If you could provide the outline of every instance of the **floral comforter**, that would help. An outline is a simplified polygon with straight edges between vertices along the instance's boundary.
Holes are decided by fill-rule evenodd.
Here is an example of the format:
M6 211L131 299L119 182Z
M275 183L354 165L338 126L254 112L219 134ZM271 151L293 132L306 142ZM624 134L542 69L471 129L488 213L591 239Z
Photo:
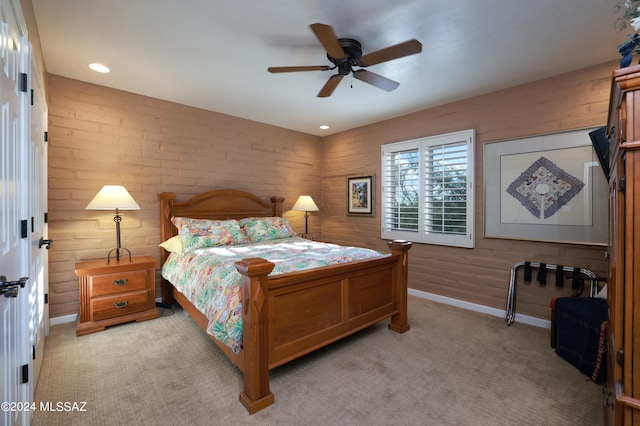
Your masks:
M369 258L385 256L373 250L353 247L346 247L312 241L297 237L252 244L199 248L180 255L172 252L162 268L162 276L170 282L201 312L209 319L207 333L227 345L237 354L242 347L242 314L241 277L234 264L243 258L258 257L266 259L276 264L271 275L303 270Z

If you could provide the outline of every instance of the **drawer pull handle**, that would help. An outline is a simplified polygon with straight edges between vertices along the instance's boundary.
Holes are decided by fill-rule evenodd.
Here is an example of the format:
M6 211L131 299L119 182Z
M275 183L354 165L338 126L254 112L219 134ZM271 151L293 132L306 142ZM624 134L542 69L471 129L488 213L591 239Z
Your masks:
M128 305L128 301L121 301L113 304L116 308L123 308Z
M118 286L122 286L126 284L128 281L128 279L117 279L119 280L114 280L112 281L114 285Z

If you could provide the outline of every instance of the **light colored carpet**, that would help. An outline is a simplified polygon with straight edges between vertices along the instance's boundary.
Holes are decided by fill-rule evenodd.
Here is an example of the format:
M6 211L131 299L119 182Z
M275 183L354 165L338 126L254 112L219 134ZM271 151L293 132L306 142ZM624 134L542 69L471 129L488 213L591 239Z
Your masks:
M46 345L44 361L35 397L36 402L86 402L86 412L35 412L33 425L126 425L167 424L220 425L224 424L299 425L603 425L602 389L557 355L549 345L549 331L517 323L508 327L502 319L417 298L409 297L410 332L401 335L389 331L384 322L271 372L271 389L275 396L275 404L250 417L238 400L243 376L183 311L164 311L162 317L155 320L112 327L103 332L80 337L75 337L75 324L64 324L52 327Z

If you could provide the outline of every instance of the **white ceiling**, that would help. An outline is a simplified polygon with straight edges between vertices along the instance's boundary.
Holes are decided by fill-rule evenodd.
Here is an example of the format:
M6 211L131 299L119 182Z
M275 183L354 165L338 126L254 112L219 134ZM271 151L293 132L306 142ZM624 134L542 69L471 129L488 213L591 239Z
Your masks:
M458 100L610 61L620 57L615 47L625 41L626 33L617 30L615 0L223 0L33 0L47 72L62 76L322 136ZM323 48L308 26L317 22L332 25L339 37L355 38L362 43L364 54L416 37L423 45L422 53L366 68L400 83L395 91L387 92L346 76L330 98L315 97L333 71L322 71L272 74L266 71L268 66L330 65ZM112 68L109 74L94 73L86 65L97 61ZM321 124L332 126L329 130L319 130Z

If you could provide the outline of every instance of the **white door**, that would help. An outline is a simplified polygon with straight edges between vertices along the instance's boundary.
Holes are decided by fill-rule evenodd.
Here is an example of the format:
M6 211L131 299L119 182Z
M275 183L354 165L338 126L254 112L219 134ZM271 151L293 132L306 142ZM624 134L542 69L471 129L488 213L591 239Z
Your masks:
M33 363L33 375L30 381L33 393L37 384L43 357L45 336L48 332L48 307L44 299L48 291L48 249L50 245L40 239L47 240L48 236L48 227L46 218L47 210L47 144L45 139L48 113L46 102L40 81L37 63L33 61L29 78L31 92L30 124L30 151L31 179L33 183L29 197L30 203L31 220L33 224L31 238L31 248L29 306L29 326Z
M25 69L29 52L24 31L24 21L18 3L14 0L1 0L0 5L0 188L0 275L6 276L6 281L15 281L29 274L32 249L30 245L30 189L33 183L29 175L29 154L30 148L27 137L28 101L23 75L30 70ZM32 374L32 362L29 349L28 296L31 282L27 281L27 286L16 293L3 291L0 295L0 365L2 377L0 392L0 403L4 404L0 413L3 425L27 425L31 415L21 404L33 402L33 394L29 378Z

